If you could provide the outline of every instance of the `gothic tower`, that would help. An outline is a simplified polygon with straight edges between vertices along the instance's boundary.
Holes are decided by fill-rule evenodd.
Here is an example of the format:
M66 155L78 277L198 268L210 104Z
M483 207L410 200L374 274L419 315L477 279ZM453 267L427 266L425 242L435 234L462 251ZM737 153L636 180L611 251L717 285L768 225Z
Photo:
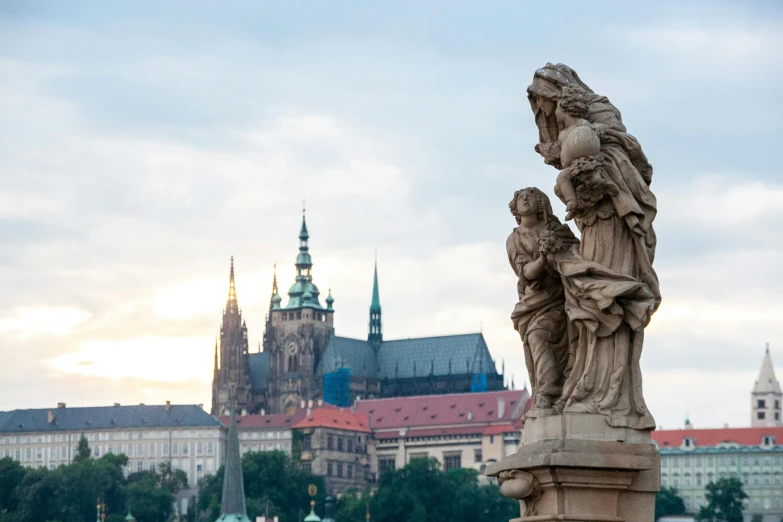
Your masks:
M248 359L248 345L247 328L238 305L235 282L233 258L232 256L229 283L229 291L226 306L224 310L219 343L216 347L212 392L212 405L211 414L216 415L226 415L231 409L231 398L235 399L236 411L240 413L249 409L250 403L250 375Z
M752 412L751 427L778 427L783 426L783 422L781 418L781 407L783 400L783 396L779 382L775 376L773 363L772 363L769 351L769 343L767 345L759 376L751 393L752 407Z
M380 347L382 340L382 333L381 310L379 295L378 278L377 260L376 258L374 273L373 289L370 310L369 325L368 340L375 351L377 352Z
M286 306L282 307L282 299L277 291L275 279L267 328L264 351L269 351L269 373L266 406L271 413L293 412L303 400L311 400L322 396L323 383L316 378L315 370L332 334L333 326L332 295L326 299L327 307L321 305L319 299L320 292L313 282L312 269L313 264L309 251L309 236L304 211L299 237L299 253L296 259L296 274L295 281L288 291L289 300Z

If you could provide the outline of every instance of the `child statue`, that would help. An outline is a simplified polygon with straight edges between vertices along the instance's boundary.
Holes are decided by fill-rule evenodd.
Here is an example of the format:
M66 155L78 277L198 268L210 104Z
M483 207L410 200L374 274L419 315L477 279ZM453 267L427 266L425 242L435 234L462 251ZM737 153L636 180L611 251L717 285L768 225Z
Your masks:
M564 220L571 220L581 210L594 204L606 195L617 195L619 191L618 186L604 175L600 153L600 134L606 127L601 124L592 124L585 119L588 109L585 93L580 87L565 86L560 93L555 114L559 130L558 141L560 152L560 161L563 167L556 179L555 193L565 201L567 213Z

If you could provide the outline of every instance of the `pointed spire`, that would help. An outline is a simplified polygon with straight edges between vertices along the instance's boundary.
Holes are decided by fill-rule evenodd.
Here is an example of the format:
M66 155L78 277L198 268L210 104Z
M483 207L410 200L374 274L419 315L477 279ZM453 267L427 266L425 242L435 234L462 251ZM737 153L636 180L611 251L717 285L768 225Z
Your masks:
M372 296L370 311L376 311L379 313L381 312L381 308L379 296L378 274L377 251L376 252L376 257L374 265L374 276Z
M218 341L216 337L215 341L214 362L214 373L217 373L219 368L218 367Z
M231 256L230 274L229 281L229 289L225 313L239 313L239 310L237 298L235 281L234 260L233 256Z
M327 311L332 311L333 307L334 299L331 294L331 286L330 284L328 295L325 301L327 305Z
M306 212L304 203L303 199L302 214L302 225L301 225L299 238L303 241L307 241L309 239L309 235L306 224Z
M382 314L379 295L378 275L377 254L377 250L374 268L373 288L371 301L368 340L376 350L379 348L382 341L382 322L381 318Z
M240 522L250 521L247 516L244 492L236 417L236 405L232 397L231 406L231 417L227 441L226 457L222 495L221 515L216 521L230 520Z
M774 369L769 350L769 343L767 343L763 360L758 379L755 384L753 391L754 394L763 393L770 393L781 394L781 387L775 375Z

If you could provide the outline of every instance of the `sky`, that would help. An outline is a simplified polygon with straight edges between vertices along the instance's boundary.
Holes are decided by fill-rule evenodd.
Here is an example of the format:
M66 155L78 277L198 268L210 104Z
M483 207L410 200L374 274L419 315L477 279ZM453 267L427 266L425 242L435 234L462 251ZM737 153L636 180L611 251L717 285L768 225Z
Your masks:
M341 336L366 337L376 249L385 339L483 331L498 366L521 388L527 380L521 343L508 318L516 300L516 279L506 260L505 239L515 224L507 206L515 189L538 185L551 196L558 216L566 214L552 192L556 174L533 150L538 136L525 91L536 69L548 62L569 64L594 91L607 96L620 110L629 132L638 138L654 169L652 188L658 199L656 267L664 300L647 331L642 359L646 402L660 427L677 429L688 415L695 427L746 426L750 421L750 394L767 344L783 378L783 172L778 154L783 136L783 8L776 2L555 3L489 2L134 2L6 0L0 4L0 326L0 410L67 405L210 403L213 350L227 293L230 256L235 258L238 299L247 320L251 350L261 341L275 262L282 289L292 284L303 198L306 202L315 284L335 297L335 332Z

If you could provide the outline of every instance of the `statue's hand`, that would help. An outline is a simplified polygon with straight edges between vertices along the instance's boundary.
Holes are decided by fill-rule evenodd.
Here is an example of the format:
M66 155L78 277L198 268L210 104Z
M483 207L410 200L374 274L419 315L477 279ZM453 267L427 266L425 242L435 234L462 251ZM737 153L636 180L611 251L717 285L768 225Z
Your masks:
M590 125L596 133L600 140L600 138L602 138L605 132L608 128L606 124L600 123L594 123Z
M562 169L560 157L560 145L556 142L548 142L544 143L540 143L535 146L535 150L544 158L545 163L553 166L559 169Z
M629 228L633 234L640 237L644 237L644 231L642 227L638 217L634 214L628 214L625 218L626 223Z

